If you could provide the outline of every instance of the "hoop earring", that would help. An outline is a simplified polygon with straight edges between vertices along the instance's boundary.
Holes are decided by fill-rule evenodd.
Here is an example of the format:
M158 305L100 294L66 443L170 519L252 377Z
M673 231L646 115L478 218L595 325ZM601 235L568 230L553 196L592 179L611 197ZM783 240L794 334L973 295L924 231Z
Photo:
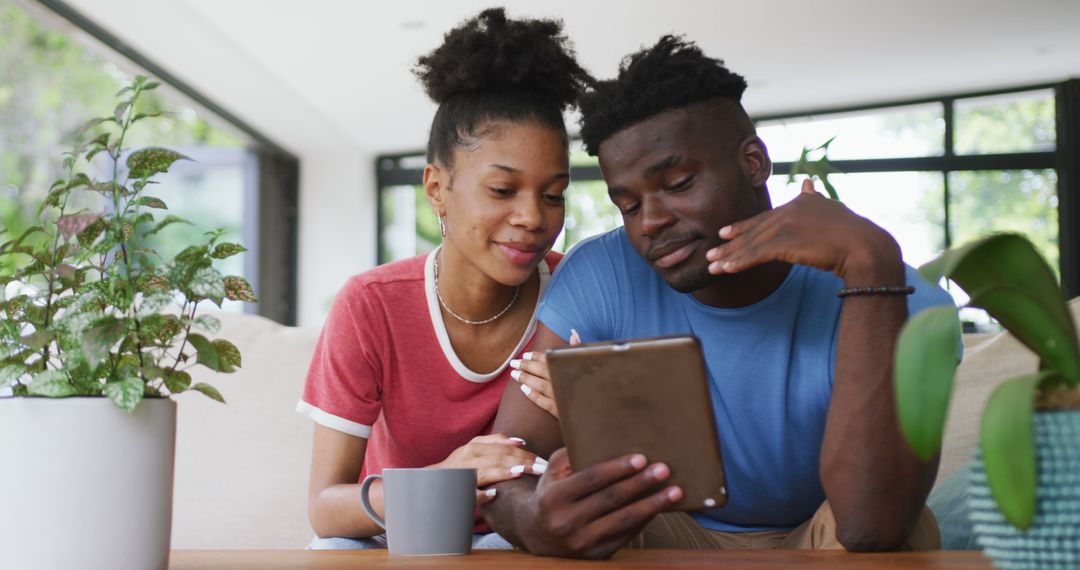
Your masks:
M446 228L445 223L443 219L443 216L437 216L437 219L440 230L442 237L446 237Z

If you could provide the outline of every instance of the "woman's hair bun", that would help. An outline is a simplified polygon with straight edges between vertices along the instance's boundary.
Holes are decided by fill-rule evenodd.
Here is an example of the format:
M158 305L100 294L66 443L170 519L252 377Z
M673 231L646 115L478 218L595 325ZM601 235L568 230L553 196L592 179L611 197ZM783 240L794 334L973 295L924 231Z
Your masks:
M590 80L589 76L576 62L572 45L562 32L562 22L555 20L508 19L503 8L492 8L484 11L445 34L443 44L418 60L413 72L420 80L430 98L440 104L460 95L472 93L522 92L548 99L561 109L573 105Z

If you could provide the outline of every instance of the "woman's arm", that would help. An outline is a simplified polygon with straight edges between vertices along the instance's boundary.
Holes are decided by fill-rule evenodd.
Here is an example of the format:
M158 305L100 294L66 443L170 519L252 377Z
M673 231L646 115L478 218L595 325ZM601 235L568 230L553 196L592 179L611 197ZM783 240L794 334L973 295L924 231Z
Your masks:
M369 537L380 533L384 530L370 519L360 506L360 486L357 482L365 454L367 440L320 425L315 423L309 486L309 500L308 513L311 526L318 537ZM383 514L383 490L381 481L376 481L370 488L369 494L371 505L379 514Z

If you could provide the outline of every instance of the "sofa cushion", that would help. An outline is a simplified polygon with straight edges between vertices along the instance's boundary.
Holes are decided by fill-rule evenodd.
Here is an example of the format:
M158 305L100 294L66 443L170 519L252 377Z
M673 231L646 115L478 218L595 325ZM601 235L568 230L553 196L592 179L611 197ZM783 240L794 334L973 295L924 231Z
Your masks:
M304 548L313 535L307 519L307 488L312 430L311 421L294 412L320 329L287 327L258 316L207 312L223 321L219 337L232 341L242 352L242 367L234 374L216 374L202 366L191 369L194 382L208 382L217 388L228 402L225 406L195 392L178 395L178 418L172 547L179 549L242 549Z

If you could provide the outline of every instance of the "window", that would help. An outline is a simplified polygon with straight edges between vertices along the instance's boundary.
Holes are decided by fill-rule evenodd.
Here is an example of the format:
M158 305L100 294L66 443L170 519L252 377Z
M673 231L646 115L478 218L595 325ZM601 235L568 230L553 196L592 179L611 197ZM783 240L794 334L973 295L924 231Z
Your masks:
M775 206L793 198L799 186L787 184L787 176L803 147L813 148L836 136L829 149L829 158L843 173L829 176L844 204L888 230L901 245L906 263L917 266L935 258L942 250L998 231L1018 231L1027 235L1060 276L1060 268L1057 173L1054 168L1056 143L1054 90L1043 88L976 96L947 98L918 104L805 116L769 118L758 121L759 134L773 150L772 140L780 140L779 153L773 153L776 168L769 185ZM961 313L970 328L980 329L993 326L984 312L966 309ZM952 291L958 304L968 301L960 290Z
M224 240L243 243L249 251L223 261L220 270L247 278L261 298L258 306L226 300L224 310L256 312L286 323L294 322L295 287L292 267L278 260L296 252L285 240L295 240L295 229L277 227L274 236L259 233L260 219L272 219L283 194L295 200L296 188L287 167L297 168L295 159L285 154L248 127L225 116L217 107L130 50L125 51L131 60L116 53L108 46L118 44L109 34L70 12L61 17L43 10L27 11L10 0L0 0L0 225L15 236L35 223L36 209L53 180L61 177L61 153L70 149L76 129L89 118L106 114L116 105L114 94L138 72L159 77L163 87L145 94L140 103L143 112L170 111L167 116L135 126L124 147L167 146L194 160L177 162L152 193L164 201L172 214L191 220L194 226L174 225L156 236L154 246L164 257L175 254L205 231L224 227ZM104 44L76 42L70 38L73 26L79 27ZM102 203L80 204L91 210L109 207ZM269 258L260 254L266 240L271 242ZM103 168L107 158L102 153L95 160ZM295 215L285 221L295 227Z

